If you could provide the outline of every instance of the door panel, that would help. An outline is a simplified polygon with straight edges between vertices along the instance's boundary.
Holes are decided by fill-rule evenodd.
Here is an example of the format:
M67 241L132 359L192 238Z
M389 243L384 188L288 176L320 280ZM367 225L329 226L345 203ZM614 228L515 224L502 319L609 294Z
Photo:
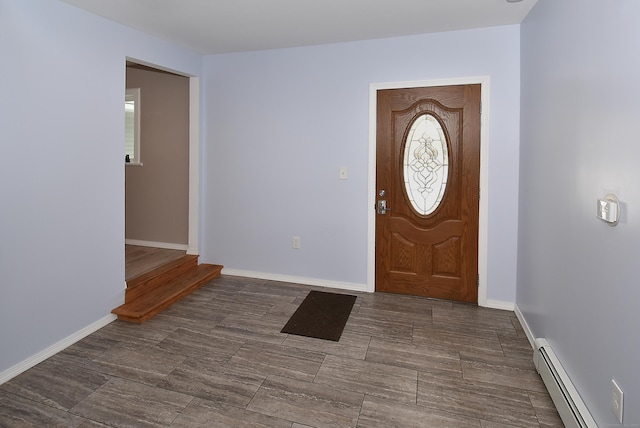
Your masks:
M382 291L472 302L477 302L478 230L480 146L480 85L453 86L384 90L378 91L377 132L377 170L376 179L378 207L383 200L388 210L379 210L376 219L376 291ZM428 122L426 129L418 124Z

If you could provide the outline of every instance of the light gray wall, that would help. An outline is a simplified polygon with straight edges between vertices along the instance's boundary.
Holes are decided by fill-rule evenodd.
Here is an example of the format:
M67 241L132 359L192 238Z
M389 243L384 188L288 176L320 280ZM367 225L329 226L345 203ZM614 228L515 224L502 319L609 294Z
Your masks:
M637 208L640 204L640 147L638 127L640 115L640 29L638 22L640 3L635 0L598 1L594 0L540 0L521 27L522 87L518 272L517 302L535 336L548 338L600 426L618 426L609 406L611 378L616 380L625 392L625 427L640 424L640 345L639 339L640 265L640 222ZM623 202L620 225L612 228L595 217L596 200L612 192Z
M127 239L188 245L189 187L189 79L183 76L146 69L127 67L126 82L127 88L140 88L141 94L140 140L142 166L129 165L125 169L125 231Z
M373 83L479 76L491 76L489 188L485 195L489 200L488 299L515 303L519 133L519 25L484 29L299 48L212 56L205 57L204 87L206 135L203 157L204 173L203 196L202 260L238 270L327 280L364 285L367 279L367 179L369 132L369 87ZM348 166L349 180L338 180L339 166ZM291 237L301 236L301 250L291 249Z
M57 1L45 0L0 0L0 49L1 54L0 105L0 315L0 373L108 315L112 309L124 301L124 167L123 163L125 67L126 56L197 75L201 72L201 56L158 39L129 29Z

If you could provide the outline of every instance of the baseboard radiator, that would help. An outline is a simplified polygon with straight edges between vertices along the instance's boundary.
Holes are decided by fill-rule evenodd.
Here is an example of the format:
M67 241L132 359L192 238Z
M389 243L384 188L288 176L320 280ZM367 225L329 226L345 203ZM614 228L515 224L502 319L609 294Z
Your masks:
M591 415L553 350L545 338L535 339L534 348L535 346L533 359L536 369L540 375L553 401L566 428L597 428L597 425Z

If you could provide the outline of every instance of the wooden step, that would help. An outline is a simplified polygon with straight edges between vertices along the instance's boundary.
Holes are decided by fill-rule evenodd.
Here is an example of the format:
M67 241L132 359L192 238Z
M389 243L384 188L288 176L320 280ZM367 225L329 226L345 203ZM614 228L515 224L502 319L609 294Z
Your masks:
M159 286L167 283L177 278L194 269L198 266L198 255L185 255L185 256L165 264L151 271L138 276L127 281L127 288L125 294L125 303L131 302L137 299L141 296L153 290Z
M136 323L140 323L144 322L203 285L220 275L222 269L221 265L201 264L177 278L158 286L151 291L146 292L135 299L116 308L111 312L117 315L119 319Z

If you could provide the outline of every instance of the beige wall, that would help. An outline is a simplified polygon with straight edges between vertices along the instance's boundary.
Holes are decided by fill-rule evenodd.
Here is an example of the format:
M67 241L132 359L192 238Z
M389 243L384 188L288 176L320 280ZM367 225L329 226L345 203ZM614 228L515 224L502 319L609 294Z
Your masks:
M125 186L126 190L125 205L125 239L149 241L186 245L188 241L188 167L189 145L189 78L158 71L127 67L126 82L127 88L140 88L141 121L140 150L142 166L125 166Z

